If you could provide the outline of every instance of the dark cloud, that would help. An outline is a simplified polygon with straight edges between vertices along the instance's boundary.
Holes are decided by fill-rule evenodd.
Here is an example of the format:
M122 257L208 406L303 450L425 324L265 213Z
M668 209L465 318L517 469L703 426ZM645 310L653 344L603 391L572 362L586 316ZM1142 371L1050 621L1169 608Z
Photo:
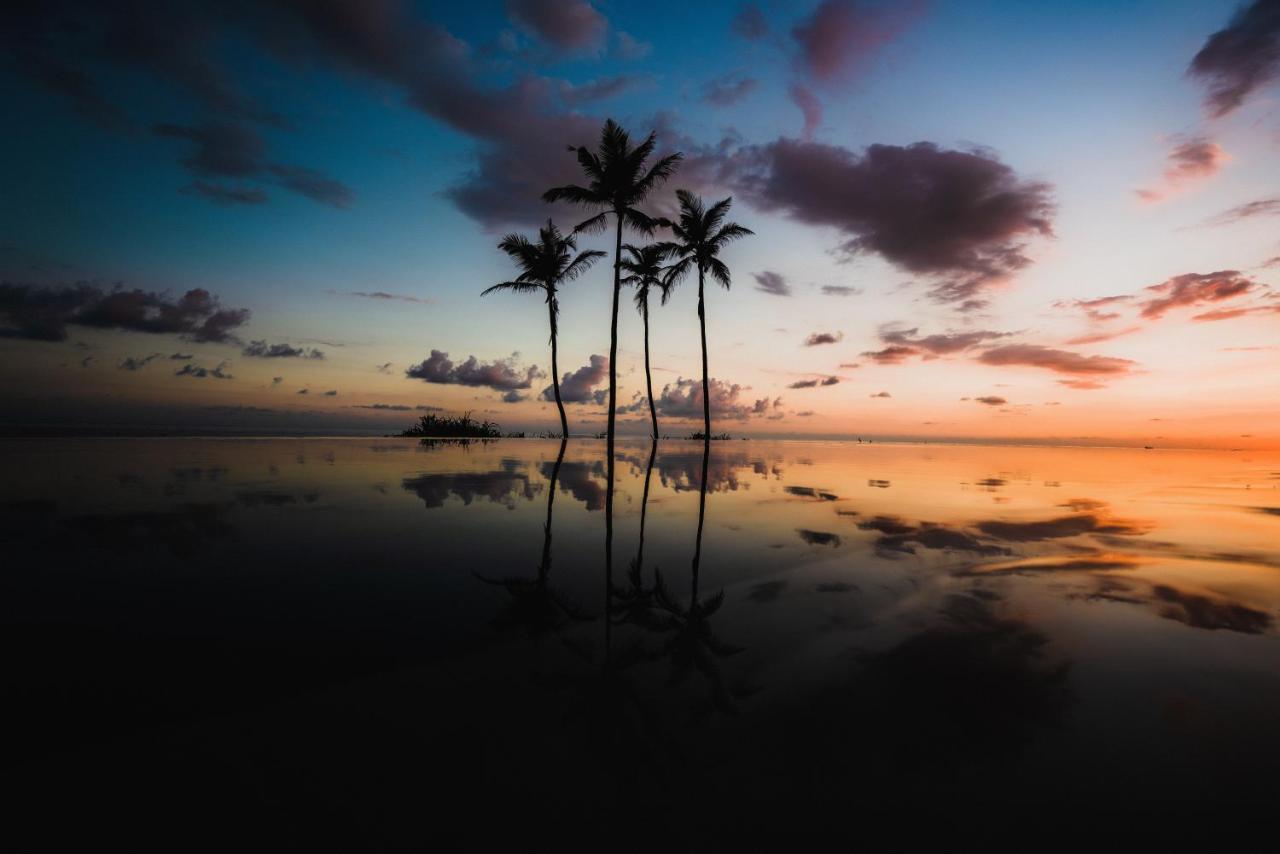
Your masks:
M1121 375L1129 372L1135 363L1131 360L1113 357L1097 356L1086 356L1078 353L1029 344L1013 344L986 350L977 359L984 364L1001 366L1014 365L1032 366L1060 373L1088 375Z
M860 355L870 358L880 364L888 365L901 363L912 356L920 355L921 351L913 347L905 346L890 346L877 351L865 351Z
M233 375L228 372L229 361L224 360L213 368L206 368L194 363L188 363L175 372L175 376L187 376L195 378L211 378L227 380L233 379Z
M341 208L348 207L354 195L350 188L316 170L301 166L265 162L266 146L256 130L247 125L227 122L212 122L193 127L170 124L158 124L153 130L156 135L187 140L195 144L195 150L181 162L196 175L241 178L268 176L287 189L305 196L319 203ZM225 203L260 203L266 199L265 193L255 188L233 188L197 181L185 190Z
M1221 225L1233 223L1250 218L1280 215L1280 197L1271 197L1256 200L1236 206L1208 220L1206 225Z
M267 169L278 181L281 186L319 203L342 209L349 207L354 197L354 192L349 187L317 170L295 165L273 164Z
M583 0L507 0L506 7L511 19L523 29L558 50L570 52L577 52L597 50L602 47L609 23L590 3Z
M265 203L268 199L266 192L260 188L240 186L233 186L201 180L197 180L179 190L183 193L201 196L217 203L233 205L238 204L255 205Z
M862 354L871 358L882 364L897 364L913 356L919 356L926 360L967 351L979 345L1010 336L1010 333L981 330L958 333L936 334L920 337L917 328L903 329L884 327L879 332L880 340L890 346L878 351L869 351Z
M249 320L249 309L223 309L217 298L204 289L191 289L175 301L163 293L116 287L108 291L95 284L81 283L72 286L50 287L0 282L0 336L50 341L66 340L68 325L139 332L180 334L193 340L204 342L223 342L235 340L232 332Z
M194 358L193 354L185 354L178 352L170 354L168 358L171 360L184 361L188 361Z
M782 138L772 144L744 149L733 161L733 179L751 202L765 211L781 211L804 223L834 227L846 237L839 248L849 254L874 252L904 270L933 277L936 281L929 295L936 301L978 307L981 292L1032 263L1024 252L1023 238L1053 235L1050 220L1053 210L1048 184L1020 179L1011 169L985 150L955 151L924 142L907 146L871 145L861 155L842 147Z
M794 84L789 87L788 94L792 101L800 110L803 117L802 138L810 141L821 123L823 115L823 108L821 102L813 91L801 84Z
M893 4L874 3L863 0L823 0L810 16L791 31L800 51L798 62L802 69L819 80L830 81L858 68L885 44L897 36L915 14L919 3Z
M523 368L516 366L514 356L487 364L482 363L474 356L470 356L462 363L456 366L448 357L448 353L433 349L429 358L407 369L406 377L420 379L428 383L461 385L475 387L487 387L497 391L512 391L530 388L534 380L544 375L535 365Z
M195 144L195 150L182 160L183 165L196 174L240 178L253 177L263 171L266 146L257 131L246 125L227 122L211 122L198 127L190 127L171 124L158 124L152 129L156 135L187 140Z
M654 404L659 414L674 418L699 420L703 418L703 389L701 380L679 378L675 383L666 385ZM743 389L740 385L727 383L715 378L710 378L708 383L710 391L710 408L713 418L733 420L744 420L756 413L756 404L745 401L741 396Z
M998 396L982 396L974 398L975 401L988 406L1003 406L1008 402L1005 398Z
M247 345L241 350L243 356L258 358L301 358L317 360L322 360L326 357L323 352L313 348L294 347L286 343L268 345L265 340L254 340Z
M703 89L702 100L715 106L727 107L737 103L757 89L760 82L754 78L741 76L734 74L729 74L711 81Z
M844 336L842 332L834 333L812 333L804 340L804 345L809 347L827 344L833 344L842 341Z
M792 290L785 277L775 271L764 271L751 274L757 283L757 290L766 293L778 296L792 296Z
M1225 270L1206 274L1189 273L1176 276L1160 284L1146 288L1144 292L1155 295L1141 304L1141 317L1149 319L1158 319L1172 309L1219 302L1254 292L1258 287L1257 283L1235 270Z
M823 285L821 291L824 295L833 296L851 296L858 295L862 293L861 289L845 286Z
M1237 11L1228 26L1212 34L1190 63L1189 72L1208 86L1206 105L1213 117L1224 116L1239 107L1251 93L1275 80L1280 73L1280 6L1272 0L1255 0L1251 4Z
M596 79L580 84L573 84L566 81L559 81L559 94L562 101L566 104L574 106L615 97L632 88L639 82L639 78L629 75L618 75L610 77Z
M609 370L609 361L607 356L599 355L592 355L588 364L575 371L567 373L561 379L561 400L566 403L593 403L599 405L607 403L608 389L594 389L595 386L607 381ZM540 394L541 399L551 401L555 400L553 387L549 385Z
M120 370L136 371L140 370L163 354L154 353L144 357L125 357L117 366Z
M351 405L351 408L358 408L382 411L412 411L414 407L398 404L374 403L376 404L367 404Z
M801 380L795 381L787 386L791 389L807 389L822 386L830 386L839 384L840 380L837 376L831 376L818 380L820 379Z
M763 13L757 4L748 2L742 5L732 22L732 28L734 33L747 40L760 40L766 37L770 32L768 23Z
M1227 152L1216 143L1203 137L1179 140L1168 155L1166 168L1163 174L1164 186L1136 190L1137 195L1145 201L1159 201L1189 182L1209 177L1217 173L1229 159Z
M872 398L883 398L887 399L892 397L892 395L886 391L880 391L880 392L869 395Z
M391 293L382 291L364 292L359 291L343 292L329 291L332 293L356 297L365 298L383 301L401 301L424 304L430 304L434 301L430 299L415 297L415 296Z
M1100 323L1119 318L1120 313L1109 310L1118 304L1128 302L1134 298L1130 295L1117 295L1112 296L1083 300L1056 301L1054 307L1066 309L1080 309L1092 321Z

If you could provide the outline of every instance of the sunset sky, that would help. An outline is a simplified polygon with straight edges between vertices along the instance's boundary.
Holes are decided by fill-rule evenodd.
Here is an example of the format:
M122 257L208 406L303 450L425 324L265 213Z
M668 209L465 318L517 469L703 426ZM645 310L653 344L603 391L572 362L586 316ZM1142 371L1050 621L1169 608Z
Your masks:
M677 187L734 201L731 217L757 233L726 251L734 287L707 291L714 427L736 435L967 438L1226 447L1280 447L1280 1L974 2L633 3L538 0L460 3L361 2L85 3L51 1L3 11L0 99L6 119L0 164L0 428L391 432L433 408L494 419L506 430L554 430L545 308L537 297L479 292L515 273L497 240L552 218L567 231L590 212L540 202L547 187L582 180L568 145L593 145L606 116L684 156L684 165L645 207L669 214ZM571 428L580 435L603 429L609 341L609 260L563 291L559 355ZM655 393L665 432L682 436L701 425L696 284L687 280L651 320ZM624 293L618 369L623 432L646 433L640 318ZM612 250L610 235L583 237L582 246Z

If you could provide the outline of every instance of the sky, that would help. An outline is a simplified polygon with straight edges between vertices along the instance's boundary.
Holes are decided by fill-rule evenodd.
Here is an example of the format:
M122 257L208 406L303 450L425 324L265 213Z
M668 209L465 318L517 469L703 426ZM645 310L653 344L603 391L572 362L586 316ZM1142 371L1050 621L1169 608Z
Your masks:
M83 3L52 0L5 7L0 92L7 132L0 137L0 429L21 430L389 433L428 412L471 413L510 430L556 430L545 305L534 295L480 292L517 272L496 245L506 233L532 234L551 217L565 232L594 212L540 201L547 187L584 181L569 146L594 146L606 117L684 159L641 208L670 215L677 188L732 202L730 218L755 232L724 251L733 287L707 286L708 341L714 426L736 436L897 437L1241 448L1280 447L1280 2L977 2L633 3L562 0L457 3L365 2ZM573 433L603 430L608 369L611 260L562 289L559 360ZM682 436L701 426L696 282L686 279L650 317L655 400L665 433ZM620 432L647 433L641 320L625 293L619 323ZM612 250L611 235L580 235L580 248Z

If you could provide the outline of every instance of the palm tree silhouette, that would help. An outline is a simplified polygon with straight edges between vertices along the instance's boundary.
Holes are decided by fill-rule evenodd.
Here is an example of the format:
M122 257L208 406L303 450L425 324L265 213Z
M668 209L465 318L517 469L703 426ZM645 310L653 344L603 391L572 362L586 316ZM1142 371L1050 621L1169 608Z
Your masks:
M630 257L622 261L620 267L629 274L622 279L622 284L635 287L635 305L643 317L646 391L651 415L654 443L660 438L651 378L649 336L649 295L651 286L660 289L662 305L668 301L672 286L661 278L664 269L663 264L670 252L670 244L659 243L638 247L626 243L623 247Z
M670 288L696 266L698 274L698 312L701 333L703 380L704 436L709 439L711 435L708 359L707 350L704 293L704 280L707 273L727 289L731 286L730 270L718 256L721 249L732 241L753 234L749 229L735 223L722 223L733 199L727 198L706 209L701 198L685 190L677 190L680 207L679 221L670 226L677 241L669 245L669 253L677 259L668 269L663 280Z
M639 146L632 146L627 132L610 118L605 122L595 154L583 146L571 148L589 181L588 186L568 185L549 189L542 195L545 202L567 201L599 210L597 214L577 225L574 231L599 232L607 227L609 214L614 216L616 225L611 331L608 427L607 434L611 444L615 434L617 329L621 275L622 236L624 225L650 236L658 226L666 224L665 220L652 218L636 208L654 188L672 174L681 158L679 153L664 156L646 171L644 167L656 144L656 135L652 132Z
M548 220L546 227L540 229L538 243L532 242L522 235L510 234L503 238L498 247L512 258L522 270L515 280L500 283L483 290L482 296L501 290L520 292L544 292L549 315L553 389L562 427L562 438L568 439L567 420L560 392L557 352L558 287L563 283L575 279L607 253L597 250L583 251L573 255L577 248L574 235L563 236L554 223Z
M475 573L476 577L485 583L503 587L511 598L510 603L493 623L501 628L523 626L531 638L538 638L550 633L557 633L569 623L593 619L588 614L550 585L550 574L552 563L552 535L553 509L559 474L565 455L567 440L562 438L555 462L551 470L542 549L535 576L531 578L518 576L497 578Z

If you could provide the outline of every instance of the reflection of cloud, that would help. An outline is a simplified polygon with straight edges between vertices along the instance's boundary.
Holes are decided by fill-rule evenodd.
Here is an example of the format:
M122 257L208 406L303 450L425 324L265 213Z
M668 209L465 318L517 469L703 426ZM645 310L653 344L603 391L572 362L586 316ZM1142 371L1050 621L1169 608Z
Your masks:
M452 496L459 498L464 505L469 505L477 498L487 498L490 502L504 505L509 509L514 509L518 499L533 500L541 489L541 484L531 482L528 474L515 470L516 466L509 466L503 470L448 473L430 473L402 479L402 489L415 493L429 509L443 507L446 499Z
M1138 522L1106 518L1090 513L1079 514L1051 519L1026 522L1013 522L996 520L980 521L973 525L987 535L1009 542L1031 542L1071 537L1086 534L1132 535L1144 533L1149 527Z
M559 473L559 485L561 492L570 494L575 499L584 503L588 511L598 511L605 508L607 473L603 462L563 461ZM553 467L552 462L542 462L540 470L543 476L550 480Z
M828 532L818 531L808 529L798 528L797 533L804 542L811 545L839 547L842 543L842 539L836 534Z

